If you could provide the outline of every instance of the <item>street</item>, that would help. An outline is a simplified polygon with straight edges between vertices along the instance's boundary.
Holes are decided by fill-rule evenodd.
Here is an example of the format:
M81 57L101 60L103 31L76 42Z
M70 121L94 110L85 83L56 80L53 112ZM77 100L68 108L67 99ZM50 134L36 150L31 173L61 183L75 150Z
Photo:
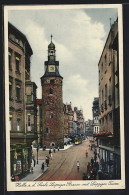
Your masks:
M50 162L48 170L36 180L41 181L49 181L68 180L82 180L83 173L86 173L87 169L87 165L88 163L94 155L93 151L91 151L88 147L90 144L88 139L86 142L85 140L82 144L78 145L74 145L66 150L55 151L57 152L52 154L54 155L53 156L52 161L50 158ZM42 155L44 155L48 154L48 151L40 151L39 156L40 160L42 157ZM77 168L77 161L79 161L80 165L80 168L78 172ZM87 159L85 153L85 152L87 149L89 153Z

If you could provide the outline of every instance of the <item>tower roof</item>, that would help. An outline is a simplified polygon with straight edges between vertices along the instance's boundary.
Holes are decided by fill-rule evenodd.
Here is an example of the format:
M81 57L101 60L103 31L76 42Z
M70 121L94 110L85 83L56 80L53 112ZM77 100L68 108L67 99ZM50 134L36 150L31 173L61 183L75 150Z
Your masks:
M55 49L55 46L53 42L51 41L52 42L48 45L48 49Z
M52 43L52 38L53 36L51 34L51 42L48 46L48 49L55 49L55 46L53 42Z

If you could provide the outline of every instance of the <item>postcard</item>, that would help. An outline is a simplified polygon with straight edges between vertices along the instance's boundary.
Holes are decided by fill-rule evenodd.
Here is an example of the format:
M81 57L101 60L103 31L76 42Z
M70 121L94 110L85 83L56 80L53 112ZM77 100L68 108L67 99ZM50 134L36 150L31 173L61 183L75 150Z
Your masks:
M123 30L122 5L118 4L99 5L62 5L4 6L4 26L5 48L5 86L6 130L6 153L7 191L27 191L68 190L125 189L125 160L124 137L124 107L123 78Z

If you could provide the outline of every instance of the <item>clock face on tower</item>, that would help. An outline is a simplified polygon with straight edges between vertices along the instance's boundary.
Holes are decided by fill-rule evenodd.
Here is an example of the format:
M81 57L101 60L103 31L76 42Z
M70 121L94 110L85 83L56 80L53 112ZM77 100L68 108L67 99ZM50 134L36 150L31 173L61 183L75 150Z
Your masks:
M55 65L49 65L48 70L50 72L55 72Z

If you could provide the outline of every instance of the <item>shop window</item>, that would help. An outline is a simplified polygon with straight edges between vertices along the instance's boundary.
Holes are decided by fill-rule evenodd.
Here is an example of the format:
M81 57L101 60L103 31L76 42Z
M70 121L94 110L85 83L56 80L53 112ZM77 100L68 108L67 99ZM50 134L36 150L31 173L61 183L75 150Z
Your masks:
M17 118L17 131L20 131L21 129L21 119L19 118Z
M21 91L20 85L16 85L16 100L19 101L20 99L20 89Z

